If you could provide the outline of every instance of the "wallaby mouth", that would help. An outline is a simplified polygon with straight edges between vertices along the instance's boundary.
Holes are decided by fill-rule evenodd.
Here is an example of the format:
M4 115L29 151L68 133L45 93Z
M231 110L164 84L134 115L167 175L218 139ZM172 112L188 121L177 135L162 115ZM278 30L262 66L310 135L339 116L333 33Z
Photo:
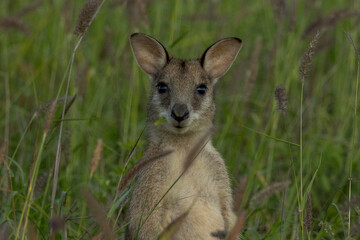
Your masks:
M170 127L174 133L180 134L183 133L187 132L189 129L190 124L189 119L188 119L181 121L175 121L172 117L169 123Z
M181 129L186 128L187 125L184 124L184 122L175 122L177 123L173 123L173 127L175 127L177 129Z

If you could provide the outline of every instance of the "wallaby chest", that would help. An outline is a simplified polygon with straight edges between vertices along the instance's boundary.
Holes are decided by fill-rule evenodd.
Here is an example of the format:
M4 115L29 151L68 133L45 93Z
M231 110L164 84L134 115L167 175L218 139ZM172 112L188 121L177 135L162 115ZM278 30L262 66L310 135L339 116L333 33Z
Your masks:
M188 152L189 150L185 148L175 148L173 153L156 163L162 166L160 172L150 174L152 175L156 174L160 177L158 183L162 189L161 193L165 193L170 188L164 199L164 202L176 204L177 201L184 202L188 204L196 199L198 200L202 199L217 204L219 203L218 194L218 186L215 178L217 174L215 167L221 159L211 144L207 144L196 157L195 159L189 159ZM160 169L149 166L148 171L155 171L152 169ZM184 173L184 171L187 166L188 168Z

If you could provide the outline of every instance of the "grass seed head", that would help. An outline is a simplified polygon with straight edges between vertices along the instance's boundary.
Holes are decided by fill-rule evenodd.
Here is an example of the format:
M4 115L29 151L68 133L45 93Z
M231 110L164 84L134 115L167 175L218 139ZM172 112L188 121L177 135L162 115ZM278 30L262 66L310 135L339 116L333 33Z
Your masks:
M44 189L48 180L49 174L46 172L38 176L34 189L34 197L36 198L42 195L40 194L43 194L44 190Z
M97 142L97 144L93 154L93 157L91 162L90 179L92 178L93 174L97 168L99 162L102 157L101 158L103 151L103 143L102 139L98 139Z
M45 135L46 134L49 132L49 131L51 127L53 119L54 119L54 116L56 108L56 101L53 101L49 110L49 111L46 116L45 121L44 130L43 130Z
M264 200L270 197L276 193L284 189L289 186L290 182L291 181L285 181L281 182L277 182L272 184L255 194L252 199L251 204L251 205L256 206L262 202Z
M285 87L281 86L277 86L275 92L275 98L277 102L277 110L283 113L284 114L286 113L288 108L287 105L287 96Z
M303 85L305 79L307 78L311 69L311 67L314 55L319 38L320 34L320 32L318 31L311 41L309 45L302 58L301 64L299 70L299 78Z
M313 212L312 205L312 201L310 193L308 193L307 197L306 208L306 212L304 220L304 224L305 228L308 232L311 232L313 225L313 219L312 210Z
M8 140L6 138L1 146L0 151L0 168L3 162L5 163L6 161L5 157L8 144Z
M77 24L75 29L74 34L79 35L84 35L86 32L96 12L99 5L99 1L97 0L89 0L84 6L79 14Z

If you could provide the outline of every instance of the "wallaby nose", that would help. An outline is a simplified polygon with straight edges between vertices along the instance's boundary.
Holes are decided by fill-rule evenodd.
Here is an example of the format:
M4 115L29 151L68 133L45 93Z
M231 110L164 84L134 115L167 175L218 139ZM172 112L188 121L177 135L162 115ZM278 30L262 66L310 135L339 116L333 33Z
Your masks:
M189 112L187 107L186 104L182 104L176 103L173 107L171 113L171 117L175 119L176 121L180 122L188 118L189 118Z

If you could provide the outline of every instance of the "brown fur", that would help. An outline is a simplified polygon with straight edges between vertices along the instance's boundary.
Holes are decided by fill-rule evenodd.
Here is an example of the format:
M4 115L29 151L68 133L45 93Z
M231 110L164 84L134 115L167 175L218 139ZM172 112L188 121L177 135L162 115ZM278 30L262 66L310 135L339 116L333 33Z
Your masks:
M173 239L216 239L210 234L219 231L230 231L235 221L235 216L232 209L233 200L228 176L225 164L221 156L212 145L211 141L207 142L205 146L192 164L180 179L166 195L153 212L149 214L178 177L182 174L187 155L193 146L197 144L200 136L212 128L215 111L215 104L213 98L213 88L217 79L224 75L231 65L241 47L241 40L236 38L228 38L218 41L206 50L202 57L197 60L185 61L172 58L161 44L154 39L144 34L132 34L131 39L131 45L135 56L140 66L151 78L151 92L147 108L147 147L144 158L154 155L162 151L173 150L174 152L148 165L139 171L130 203L129 216L129 228L131 237L141 239L153 239L157 236L173 221L187 211L189 212ZM189 113L188 118L177 122L171 114L175 104L182 105L180 113L187 109ZM160 93L158 87L159 83L167 85L167 92ZM206 94L201 94L198 90L198 86L206 86ZM155 122L165 117L166 122L156 127Z

